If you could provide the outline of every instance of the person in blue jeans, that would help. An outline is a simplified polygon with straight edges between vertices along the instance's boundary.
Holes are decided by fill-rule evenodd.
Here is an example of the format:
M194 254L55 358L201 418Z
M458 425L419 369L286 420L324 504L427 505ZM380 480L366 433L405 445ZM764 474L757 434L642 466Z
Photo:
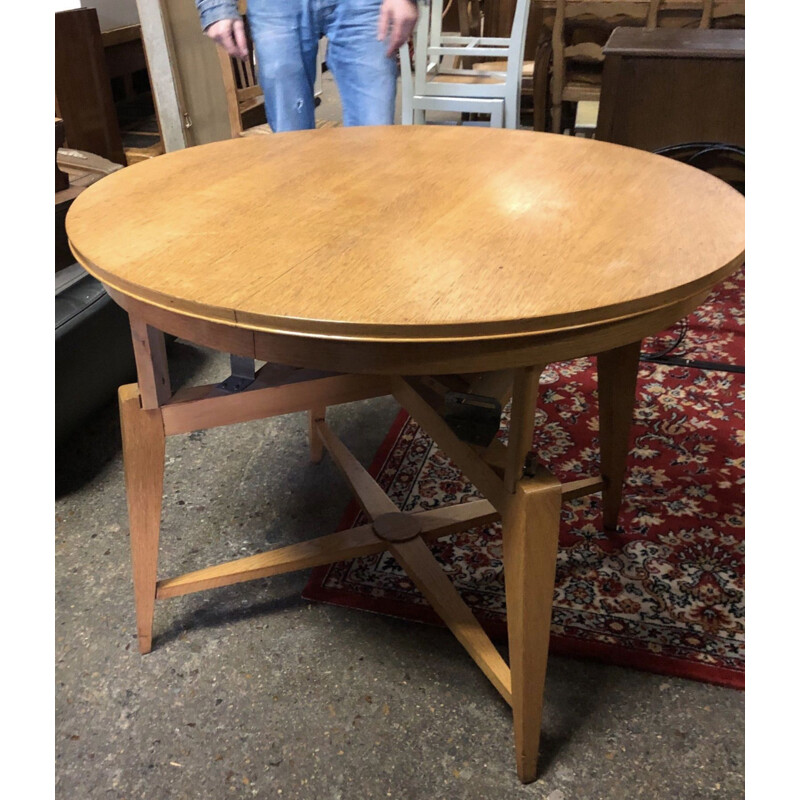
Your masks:
M247 17L256 53L259 82L264 92L267 121L275 132L315 128L314 82L319 39L324 35L328 41L326 62L336 81L342 101L344 126L393 124L396 87L396 51L410 36L417 18L416 0L247 0ZM243 21L238 13L236 0L196 0L204 33L222 46L231 56L242 58L248 54Z

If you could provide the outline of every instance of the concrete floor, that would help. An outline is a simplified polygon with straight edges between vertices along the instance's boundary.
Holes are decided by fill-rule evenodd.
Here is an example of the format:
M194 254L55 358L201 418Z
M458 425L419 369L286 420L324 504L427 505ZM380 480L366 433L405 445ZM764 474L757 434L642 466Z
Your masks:
M549 658L539 780L525 787L515 775L510 710L447 630L304 601L299 597L309 573L299 573L158 602L156 607L154 651L145 657L137 653L122 462L116 409L113 401L56 454L56 796L62 800L240 798L323 799L529 798L542 800L740 798L744 796L744 693L581 660ZM345 484L327 457L319 466L308 463L303 414L168 439L160 570L165 576L334 531L349 500ZM330 424L366 465L398 412L394 400L383 398L331 409ZM168 348L174 384L214 382L226 377L225 357L178 340Z

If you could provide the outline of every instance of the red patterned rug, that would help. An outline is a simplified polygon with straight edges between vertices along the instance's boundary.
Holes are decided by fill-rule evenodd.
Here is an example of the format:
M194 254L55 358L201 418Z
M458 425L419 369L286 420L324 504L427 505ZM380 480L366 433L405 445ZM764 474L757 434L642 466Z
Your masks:
M645 343L644 353L661 354L683 329L684 340L658 362L641 361L624 503L617 535L603 533L600 493L563 503L551 636L551 652L744 688L744 272L721 284L705 304L681 325ZM585 358L550 365L542 375L534 450L563 482L599 474L596 374L595 359ZM478 495L475 489L406 413L399 414L370 471L401 510L412 512L466 501ZM434 624L443 624L392 557L386 553L315 569L303 597ZM501 527L496 524L444 538L432 546L434 553L491 637L502 640L506 637ZM343 527L367 522L353 506ZM506 415L499 436L505 438Z

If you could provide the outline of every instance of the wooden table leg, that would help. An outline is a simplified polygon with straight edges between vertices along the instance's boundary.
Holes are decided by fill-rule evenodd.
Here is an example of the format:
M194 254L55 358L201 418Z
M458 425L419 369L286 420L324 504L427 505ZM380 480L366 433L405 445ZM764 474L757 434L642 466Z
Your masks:
M635 402L641 343L635 343L601 353L597 357L599 406L599 424L601 472L604 481L603 496L603 522L605 530L615 532L622 501L622 494L629 450L629 438Z
M513 396L507 446L495 448L503 478L499 477L469 446L464 444L426 402L413 379L399 379L394 382L394 395L436 441L440 448L458 463L471 480L502 514L505 581L510 660L510 697L502 688L504 680L489 647L483 642L461 641L512 706L518 776L522 782L532 782L536 776L558 543L562 496L580 496L598 489L598 479L581 480L564 486L543 466L536 467L532 478L526 455L531 450L541 365L514 370ZM406 547L404 552L394 553L411 577L460 640L464 630L473 633L461 620L472 612L460 606L441 579L435 583L430 577L432 569L420 570L411 558L411 547ZM415 544L415 556L421 551L420 544Z
M503 549L512 694L512 705L518 777L523 782L532 782L536 776L556 563L561 502L561 483L551 474L540 466L535 478L521 480L503 518Z
M162 415L160 409L142 410L138 384L120 386L119 395L124 464L129 517L138 641L140 652L144 654L151 651L153 618L156 593L158 547L164 475L165 437Z

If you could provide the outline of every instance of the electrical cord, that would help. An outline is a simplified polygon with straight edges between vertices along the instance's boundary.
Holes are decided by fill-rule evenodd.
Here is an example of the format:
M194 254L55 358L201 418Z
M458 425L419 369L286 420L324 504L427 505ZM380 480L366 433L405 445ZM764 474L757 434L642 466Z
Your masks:
M741 166L744 167L744 148L736 145L718 142L690 142L659 148L653 153L676 159L705 171L712 169L714 165L702 167L697 163L709 156L737 156L742 158ZM726 364L719 362L698 361L669 355L684 342L688 333L689 324L687 318L682 318L679 323L680 328L676 340L664 350L654 353L641 355L640 360L645 362L679 366L688 366L706 370L715 370L744 373L744 366ZM725 181L744 195L744 183Z

